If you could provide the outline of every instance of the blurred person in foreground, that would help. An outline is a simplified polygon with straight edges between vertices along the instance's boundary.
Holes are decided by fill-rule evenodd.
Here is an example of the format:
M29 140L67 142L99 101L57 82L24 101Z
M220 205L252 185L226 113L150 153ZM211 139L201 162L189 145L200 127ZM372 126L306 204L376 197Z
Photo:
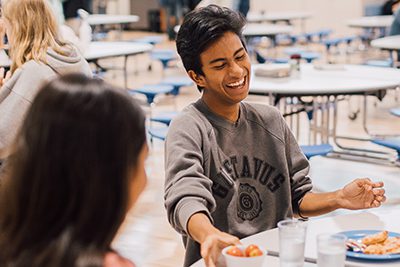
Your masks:
M9 170L0 187L0 261L2 267L85 267L134 267L134 264L111 249L111 243L124 219L127 212L132 207L145 186L147 180L144 166L148 151L145 130L145 117L139 105L126 93L99 80L92 79L80 74L70 74L54 80L43 87L31 105L23 125L13 145L13 155L9 160Z

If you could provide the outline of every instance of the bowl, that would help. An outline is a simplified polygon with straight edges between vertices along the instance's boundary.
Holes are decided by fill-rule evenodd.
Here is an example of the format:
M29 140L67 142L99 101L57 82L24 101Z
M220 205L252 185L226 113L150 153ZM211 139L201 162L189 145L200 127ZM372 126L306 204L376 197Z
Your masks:
M265 259L266 254L267 256L267 251L263 248L259 246L258 246L261 251L262 251L262 255L258 256L250 257L243 257L235 256L227 254L228 250L234 246L228 246L222 250L222 254L225 260L226 264L227 267L262 267ZM247 245L236 245L237 248L242 251L243 255Z

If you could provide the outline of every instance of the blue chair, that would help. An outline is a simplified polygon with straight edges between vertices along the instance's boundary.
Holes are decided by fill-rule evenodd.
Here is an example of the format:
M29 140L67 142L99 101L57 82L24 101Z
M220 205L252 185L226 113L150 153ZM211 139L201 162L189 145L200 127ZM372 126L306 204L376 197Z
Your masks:
M158 60L162 63L163 69L165 69L167 68L170 61L175 60L177 59L177 55L175 51L174 50L164 49L161 49L157 50L152 50L151 54L150 52L150 57L154 60Z
M370 140L374 143L388 148L393 149L397 152L397 158L400 162L400 137L387 137L389 138L380 139L376 139Z
M154 103L154 99L157 95L162 94L169 94L173 92L174 88L172 85L162 84L156 84L152 85L146 85L140 88L136 89L130 89L127 91L131 94L135 94L137 93L145 95L147 99L148 104L150 105Z
M173 95L178 95L181 87L194 85L193 84L193 82L189 77L185 76L181 76L177 77L168 77L162 80L161 83L162 84L172 85L174 88L172 92Z
M304 154L307 158L308 159L315 156L325 156L329 153L333 151L333 147L329 144L320 144L318 145L304 145L300 146L300 147Z
M384 67L388 68L392 67L393 63L394 62L390 59L383 60L385 59L381 60L368 60L363 64L365 65L379 67Z
M153 139L154 138L159 139L163 141L165 140L167 135L168 129L168 127L166 126L162 127L149 127L148 129L148 133L150 136L150 140L152 143Z
M390 110L390 112L392 115L400 117L400 107L398 108L394 108Z
M305 51L301 53L300 54L302 59L306 60L307 63L310 63L316 59L319 59L320 58L320 54L315 52Z
M162 42L164 37L162 36L157 35L153 35L151 36L147 36L140 38L132 40L134 42L145 43L153 45L157 44Z
M337 38L334 38L330 39L322 41L322 42L325 46L328 52L329 52L329 51L331 47L335 47L338 46L341 41L341 39Z
M172 119L176 117L178 114L178 112L172 111L170 112L166 112L161 114L155 115L150 118L150 121L157 122L161 123L167 126L169 126Z

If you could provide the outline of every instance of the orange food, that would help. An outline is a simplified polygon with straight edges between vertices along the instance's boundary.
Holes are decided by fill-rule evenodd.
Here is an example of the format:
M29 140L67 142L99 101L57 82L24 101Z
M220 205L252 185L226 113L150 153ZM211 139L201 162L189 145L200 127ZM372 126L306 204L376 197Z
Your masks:
M252 244L248 246L247 246L245 250L245 255L248 257L250 257L251 252L254 250L259 250L259 247L256 245Z
M232 256L243 257L244 257L244 255L242 251L237 247L236 246L232 246L231 248L226 251L226 253Z
M384 242L388 237L388 231L384 231L371 235L369 235L365 237L362 239L362 243L366 245L371 245Z
M251 250L248 256L249 257L254 257L263 255L263 253L260 249L256 248L256 249Z
M242 257L254 257L263 255L263 253L261 249L256 245L252 244L252 245L247 246L243 251L237 247L235 246L231 246L228 250L227 248L226 254L233 256Z
M388 231L384 231L371 235L369 235L363 238L362 241L363 244L367 245L367 246L364 251L365 254L374 254L378 255L398 253L400 252L400 237L388 237Z

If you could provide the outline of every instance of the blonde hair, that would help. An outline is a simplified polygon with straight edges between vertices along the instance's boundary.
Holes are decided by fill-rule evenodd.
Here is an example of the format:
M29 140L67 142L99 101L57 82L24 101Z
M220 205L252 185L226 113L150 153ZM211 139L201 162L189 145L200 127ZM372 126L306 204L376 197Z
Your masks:
M57 21L47 0L2 0L3 15L8 21L11 26L11 32L10 55L12 63L11 68L12 73L26 62L30 60L40 61L46 63L46 53L48 48L52 48L55 52L64 55L66 54L62 48L65 44L59 39L58 26Z

